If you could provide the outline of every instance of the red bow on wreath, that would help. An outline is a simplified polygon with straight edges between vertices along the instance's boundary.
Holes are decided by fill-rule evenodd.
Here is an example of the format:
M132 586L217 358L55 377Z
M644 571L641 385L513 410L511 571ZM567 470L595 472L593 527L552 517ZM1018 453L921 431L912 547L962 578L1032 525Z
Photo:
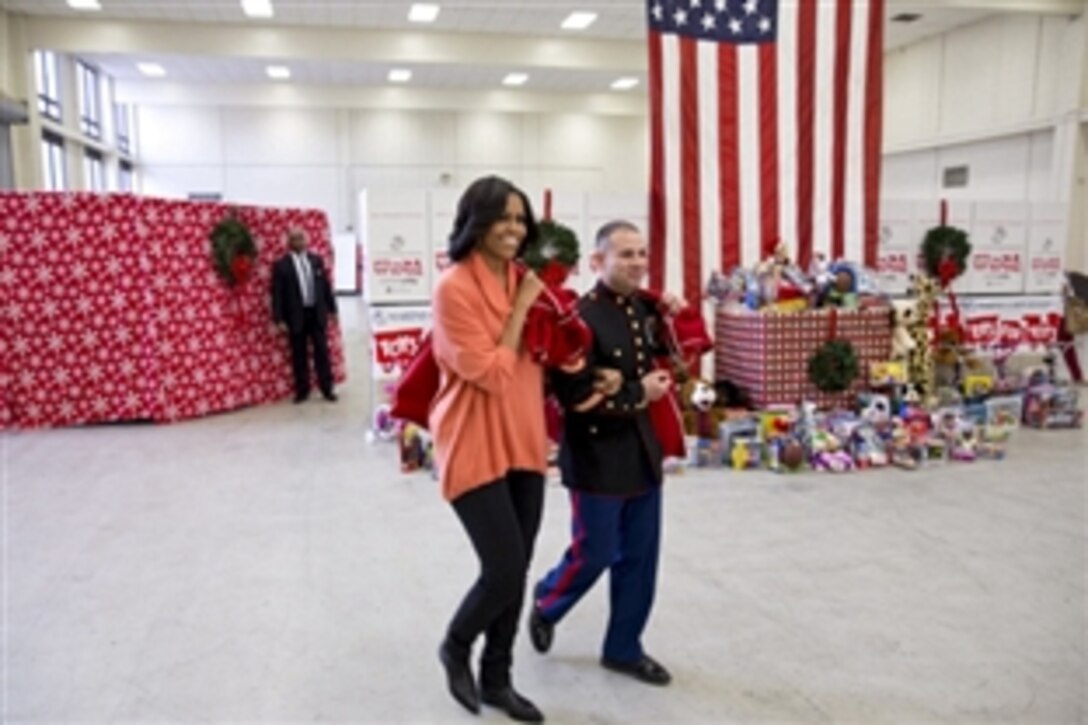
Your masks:
M246 283L251 276L254 266L253 261L250 257L242 255L237 255L230 263L231 274L236 284L242 285Z

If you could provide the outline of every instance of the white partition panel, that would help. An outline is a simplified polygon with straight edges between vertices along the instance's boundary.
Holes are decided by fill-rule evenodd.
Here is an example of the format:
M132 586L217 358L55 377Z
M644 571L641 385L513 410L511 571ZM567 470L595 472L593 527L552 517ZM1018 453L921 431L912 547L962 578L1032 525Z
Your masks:
M1027 235L1027 256L1024 291L1030 294L1051 293L1060 293L1063 284L1064 252L1066 246L1068 205L1057 203L1038 203L1031 206Z
M1028 205L1023 203L979 202L975 206L974 222L971 228L972 251L967 278L967 291L980 294L1016 294L1024 292L1024 266L1026 255Z
M427 193L419 190L369 189L359 193L360 220L359 225L364 252L364 296L369 304L398 304L429 301L432 283L431 246L428 227Z

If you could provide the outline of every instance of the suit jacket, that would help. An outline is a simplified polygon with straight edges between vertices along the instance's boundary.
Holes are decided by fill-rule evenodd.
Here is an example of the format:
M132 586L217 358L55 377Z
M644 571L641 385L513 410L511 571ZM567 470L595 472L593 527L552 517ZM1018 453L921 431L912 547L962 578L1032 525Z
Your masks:
M593 340L584 370L571 374L556 370L549 375L553 392L564 409L563 434L560 445L559 462L564 484L571 488L595 494L630 495L646 491L648 471L658 483L662 478L662 451L651 422L641 382L643 376L654 369L654 360L662 351L660 333L662 322L651 303L639 296L620 296L600 283L579 301L579 312L593 332ZM624 379L621 389L611 397L594 396L593 385L595 367L619 369ZM585 410L585 403L601 397L597 403Z
M304 312L302 292L292 255L289 251L274 264L272 272L272 313L274 322L287 324L289 331L294 334L302 333L304 325ZM327 325L328 313L337 313L337 306L329 278L321 258L312 252L306 251L307 257L312 270L314 286L314 304L318 325L323 328Z

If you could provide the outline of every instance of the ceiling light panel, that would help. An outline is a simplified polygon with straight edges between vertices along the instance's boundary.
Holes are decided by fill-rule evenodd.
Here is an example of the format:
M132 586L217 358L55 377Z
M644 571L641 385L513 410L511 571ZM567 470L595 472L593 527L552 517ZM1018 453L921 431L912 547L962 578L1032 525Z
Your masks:
M637 86L639 82L638 78L630 77L624 77L618 79L612 83L610 87L615 90L629 90Z
M396 83L404 83L409 81L412 76L412 71L408 69L391 69L388 74L388 81Z
M247 16L252 17L266 18L274 16L274 11L271 0L241 0L241 4L243 11Z
M529 77L527 73L508 73L502 81L503 85L512 86L520 86L525 84Z
M427 23L434 22L437 18L441 9L438 4L426 3L414 3L410 8L408 18L409 21L419 23Z
M86 11L97 11L101 10L101 6L99 0L67 0L68 6L75 10Z
M561 24L561 28L568 30L583 30L589 27L598 18L597 13L582 11L571 12Z
M166 71L164 67L157 63L144 62L137 64L137 69L144 75L150 77L162 77L166 75Z
M291 72L289 68L285 66L275 65L266 67L266 72L269 78L280 80L290 79L291 75Z

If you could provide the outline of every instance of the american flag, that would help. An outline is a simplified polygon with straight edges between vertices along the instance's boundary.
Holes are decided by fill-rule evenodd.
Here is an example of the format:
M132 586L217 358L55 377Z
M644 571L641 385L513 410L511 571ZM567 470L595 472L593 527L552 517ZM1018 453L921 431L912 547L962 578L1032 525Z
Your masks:
M793 259L807 267L814 254L876 263L880 177L884 0L647 0L651 126L651 181L649 235L654 288L679 290L694 303L711 271L751 265L772 254L778 243L785 243Z

